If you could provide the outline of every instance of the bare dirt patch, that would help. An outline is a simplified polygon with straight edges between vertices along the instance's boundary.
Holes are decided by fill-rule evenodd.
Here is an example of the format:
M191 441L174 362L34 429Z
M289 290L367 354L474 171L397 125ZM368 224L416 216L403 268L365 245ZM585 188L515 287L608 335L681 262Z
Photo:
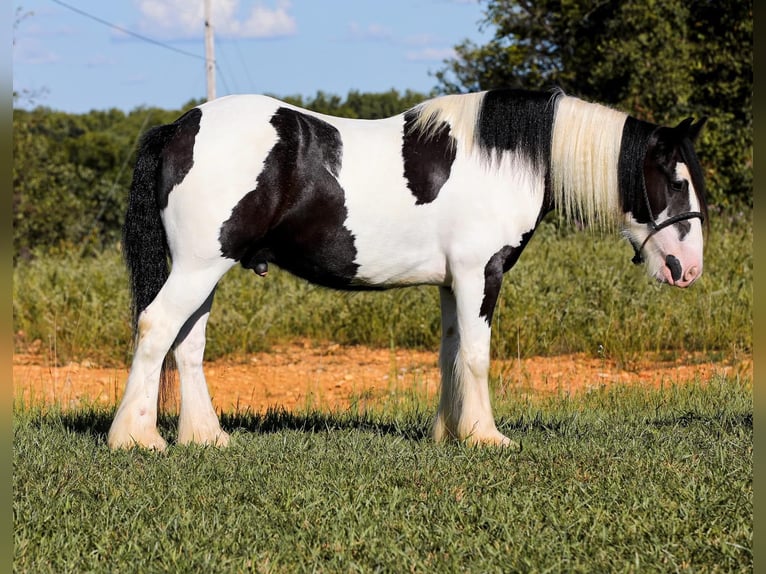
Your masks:
M438 353L404 349L376 349L299 341L274 347L270 352L256 354L243 360L226 359L207 363L205 369L208 386L217 411L249 410L260 413L271 407L292 408L310 406L332 409L343 409L356 402L371 405L402 393L411 393L430 400L439 389ZM640 385L655 386L708 380L715 374L752 376L752 358L748 357L716 362L699 355L688 354L671 361L646 356L626 370L612 360L595 358L582 354L492 361L492 374L501 376L501 392L514 392L536 397L559 393L576 393L616 385ZM65 408L93 404L116 404L122 395L128 372L126 368L103 368L87 361L52 367L51 361L40 355L15 354L13 364L14 397L26 404L58 404Z

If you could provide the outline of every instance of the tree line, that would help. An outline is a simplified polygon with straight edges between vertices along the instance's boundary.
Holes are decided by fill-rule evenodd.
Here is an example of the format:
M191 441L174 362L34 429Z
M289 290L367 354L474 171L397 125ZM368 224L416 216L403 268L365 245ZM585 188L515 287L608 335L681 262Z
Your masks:
M688 116L709 118L697 149L706 172L711 203L726 208L752 207L753 190L752 149L752 0L484 0L484 27L494 32L485 46L466 41L455 47L455 54L434 75L436 84L431 94L392 90L381 93L349 92L345 97L319 92L313 97L286 97L287 101L320 112L344 117L373 119L394 115L433 95L506 87L534 89L562 88L569 94L610 105L642 119L671 126ZM116 109L70 114L43 107L13 110L13 153L14 257L27 258L37 253L76 248L87 254L118 242L138 137L149 127L169 122L201 101L191 100L177 111L142 107L126 113Z

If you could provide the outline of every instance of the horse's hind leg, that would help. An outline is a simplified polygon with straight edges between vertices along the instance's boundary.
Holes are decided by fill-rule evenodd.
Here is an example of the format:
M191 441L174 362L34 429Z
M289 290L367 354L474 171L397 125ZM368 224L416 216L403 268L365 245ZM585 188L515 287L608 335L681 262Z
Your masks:
M161 369L164 358L186 322L205 302L220 278L231 266L231 262L222 260L217 264L202 268L184 269L182 265L174 265L169 277L155 299L141 314L138 321L138 338L129 376L123 397L108 434L108 443L111 448L129 448L135 446L163 450L167 444L157 430L157 402Z
M229 443L229 435L223 431L212 404L203 370L203 360L205 344L205 333L214 295L214 290L198 310L192 315L181 330L174 353L180 377L181 406L178 429L178 444L196 443L223 446Z
M440 287L442 322L442 339L440 353L440 364L442 380L440 402L433 430L435 441L464 440L472 444L483 444L511 446L512 442L497 430L492 413L488 385L490 338L490 328L486 320L479 315L482 298L482 285L468 282L461 284L455 283L456 292L447 287Z

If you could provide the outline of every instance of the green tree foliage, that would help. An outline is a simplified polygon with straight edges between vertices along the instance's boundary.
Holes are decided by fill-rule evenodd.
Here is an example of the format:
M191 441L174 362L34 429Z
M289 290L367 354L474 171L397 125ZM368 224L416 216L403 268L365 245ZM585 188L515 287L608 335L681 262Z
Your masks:
M155 109L138 109L128 114L118 110L98 111L78 115L58 112L45 108L37 108L31 111L15 109L13 113L13 152L14 256L28 257L37 252L56 248L76 246L84 253L113 243L119 239L121 223L132 173L134 148L138 135L151 125L172 121L178 113Z
M202 102L192 100L179 110L164 110L153 108L138 108L127 114L119 110L94 111L84 114L69 114L39 107L30 111L19 109L13 111L13 149L14 257L31 257L38 253L51 253L61 249L76 248L83 254L96 253L119 240L135 158L135 147L140 135L152 126L171 122L183 112ZM362 93L352 90L346 99L319 92L313 98L291 97L288 101L316 111L344 117L373 119L394 115L425 99L426 95L410 91L400 94L394 90L382 93Z
M300 96L284 98L288 102L307 108L320 113L350 118L379 119L393 116L423 101L427 96L421 93L408 90L401 94L393 89L386 92L376 93L363 93L353 90L349 92L345 100L336 95L329 95L319 90L314 97L305 100Z
M494 36L485 46L466 41L456 47L456 54L436 75L441 92L473 91L505 86L538 89L560 86L569 94L608 104L651 122L673 125L687 116L710 118L699 145L699 155L707 170L708 185L713 201L723 206L741 202L752 205L752 0L539 0L482 0L486 4L484 26L494 30Z

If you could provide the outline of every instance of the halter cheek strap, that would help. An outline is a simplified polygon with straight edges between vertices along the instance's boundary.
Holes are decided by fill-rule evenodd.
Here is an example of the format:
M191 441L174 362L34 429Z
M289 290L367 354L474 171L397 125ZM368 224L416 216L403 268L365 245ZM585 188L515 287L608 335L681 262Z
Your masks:
M696 211L689 211L671 217L659 224L652 217L648 224L651 230L639 247L632 243L635 253L631 261L635 264L640 264L644 261L642 253L643 249L650 238L658 232L663 229L679 222L695 218L699 218L704 223L704 216L702 212ZM651 210L650 215L651 218Z

